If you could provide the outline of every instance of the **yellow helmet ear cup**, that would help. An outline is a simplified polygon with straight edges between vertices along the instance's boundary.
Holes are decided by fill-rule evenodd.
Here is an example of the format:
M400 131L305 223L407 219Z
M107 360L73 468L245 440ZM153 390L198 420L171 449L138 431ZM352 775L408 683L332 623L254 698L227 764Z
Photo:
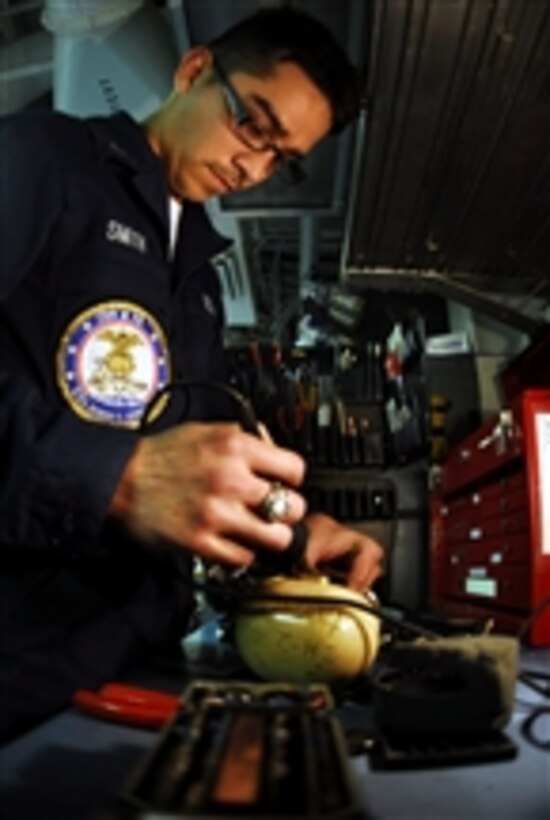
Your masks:
M360 604L372 606L376 599L369 592L369 597L345 587L333 584L324 576L306 576L295 578L271 577L262 582L257 597L245 604L235 617L235 642L242 659L253 672L264 680L282 680L294 682L333 682L351 680L369 669L377 655L380 639L380 622L376 616L360 608Z

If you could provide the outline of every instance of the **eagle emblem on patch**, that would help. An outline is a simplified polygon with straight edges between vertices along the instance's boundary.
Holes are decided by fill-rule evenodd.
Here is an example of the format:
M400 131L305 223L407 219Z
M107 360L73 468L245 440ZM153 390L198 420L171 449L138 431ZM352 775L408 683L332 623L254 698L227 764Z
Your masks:
M149 400L170 381L170 357L165 334L156 319L142 307L130 302L109 301L92 306L74 318L63 333L58 347L56 364L57 382L65 399L76 414L89 421L131 428L137 428ZM160 413L167 401L159 401L155 415Z

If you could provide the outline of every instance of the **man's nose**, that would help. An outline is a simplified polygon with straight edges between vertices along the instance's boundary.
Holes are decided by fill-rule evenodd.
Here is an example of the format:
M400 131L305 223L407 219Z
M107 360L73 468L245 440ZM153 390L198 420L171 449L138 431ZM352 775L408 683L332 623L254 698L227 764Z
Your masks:
M240 168L245 183L252 184L259 184L268 178L273 173L273 152L268 150L259 152L248 151L240 153L234 158L234 163Z

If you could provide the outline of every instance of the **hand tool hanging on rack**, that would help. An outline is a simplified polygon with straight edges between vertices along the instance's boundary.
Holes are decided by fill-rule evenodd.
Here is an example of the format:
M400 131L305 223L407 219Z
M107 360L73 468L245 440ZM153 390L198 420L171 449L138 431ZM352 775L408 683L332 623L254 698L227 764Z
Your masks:
M315 416L318 404L318 386L309 365L305 365L300 372L297 383L297 391L300 417L303 419L300 428L298 447L307 459L311 458L314 452L314 436Z

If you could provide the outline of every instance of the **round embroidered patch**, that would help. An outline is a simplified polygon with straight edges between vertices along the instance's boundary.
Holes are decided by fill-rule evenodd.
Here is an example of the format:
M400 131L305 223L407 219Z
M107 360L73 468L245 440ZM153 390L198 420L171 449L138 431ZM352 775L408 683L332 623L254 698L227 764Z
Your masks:
M129 302L110 301L98 304L79 314L68 326L61 339L57 354L57 382L65 398L76 414L90 421L133 428L138 426L145 408L155 393L166 385L170 379L170 357L164 332L154 317L140 306ZM167 396L159 402L152 418L159 414L168 400Z

